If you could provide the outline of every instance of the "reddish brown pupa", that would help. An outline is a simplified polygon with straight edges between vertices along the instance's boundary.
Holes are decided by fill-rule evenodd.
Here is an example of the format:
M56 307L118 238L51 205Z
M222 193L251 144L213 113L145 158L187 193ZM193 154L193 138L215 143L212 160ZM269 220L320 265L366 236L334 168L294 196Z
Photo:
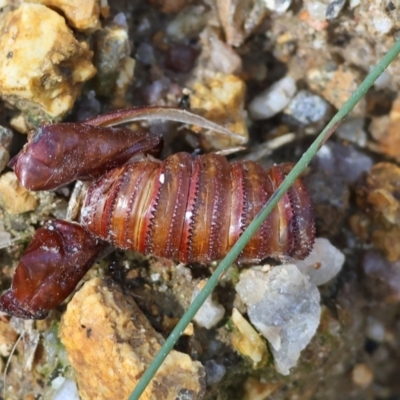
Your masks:
M117 111L80 123L65 123L43 126L33 135L21 153L10 162L22 184L30 190L52 189L77 179L91 181L80 216L81 225L70 221L52 220L38 230L16 269L11 288L0 297L0 309L13 315L24 318L43 318L69 295L109 241L116 246L181 261L206 263L223 258L282 181L290 168L288 164L277 165L266 171L259 165L250 161L228 163L225 157L217 154L209 154L193 158L188 153L177 153L162 161L152 158L160 154L162 138L145 131L133 132L125 128L114 128L113 125L140 118L164 118L192 123L234 135L228 131L198 116L179 109L147 107ZM314 239L314 225L310 200L301 180L297 180L243 250L237 262L256 263L269 256L303 258L310 252Z
M276 165L267 171L255 162L247 161L229 164L225 157L215 154L208 154L192 159L188 153L176 153L162 162L147 160L131 163L109 171L90 186L82 212L81 223L95 235L119 248L137 250L145 254L151 254L184 262L208 263L223 258L285 177L285 165ZM302 182L298 180L282 199L244 249L238 261L245 263L256 263L267 257L286 256L303 259L310 251L314 238L314 228L310 202Z

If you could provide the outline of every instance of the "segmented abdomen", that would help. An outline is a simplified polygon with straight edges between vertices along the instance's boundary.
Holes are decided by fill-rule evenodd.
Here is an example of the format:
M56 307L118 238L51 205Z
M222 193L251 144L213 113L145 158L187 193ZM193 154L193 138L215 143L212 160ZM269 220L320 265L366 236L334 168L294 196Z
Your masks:
M225 157L214 154L203 155L192 159L188 153L176 153L162 162L150 160L132 163L110 171L90 186L81 215L81 223L99 237L112 243L119 248L137 250L145 254L151 254L184 262L197 262L206 263L223 258L284 178L287 164L277 165L266 171L259 164L249 161L228 163ZM267 257L289 256L302 259L310 252L314 239L314 225L310 200L301 181L297 180L244 249L238 261L246 263L258 262Z

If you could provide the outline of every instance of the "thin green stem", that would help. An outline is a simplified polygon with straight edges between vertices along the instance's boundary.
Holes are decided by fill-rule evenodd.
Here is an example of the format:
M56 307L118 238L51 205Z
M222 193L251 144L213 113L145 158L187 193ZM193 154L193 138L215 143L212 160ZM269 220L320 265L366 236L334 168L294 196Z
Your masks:
M398 40L389 51L374 68L348 100L336 114L325 128L318 136L313 143L301 158L276 191L258 214L226 256L221 262L204 287L184 314L167 339L159 352L143 375L141 379L130 396L128 400L138 400L170 351L171 351L180 336L207 298L213 291L222 275L238 257L242 250L285 193L304 170L318 150L327 140L332 134L343 119L354 107L370 88L378 77L388 66L400 52L400 40Z

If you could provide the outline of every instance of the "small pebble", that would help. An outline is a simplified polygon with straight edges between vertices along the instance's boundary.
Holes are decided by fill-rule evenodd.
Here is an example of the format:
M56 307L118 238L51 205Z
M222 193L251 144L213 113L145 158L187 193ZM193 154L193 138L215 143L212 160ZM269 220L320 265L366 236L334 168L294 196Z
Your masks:
M193 319L198 325L207 329L210 329L216 325L223 317L225 313L224 307L215 301L209 296L198 311ZM207 281L203 280L197 286L194 291L192 295L192 303L204 286Z
M230 45L237 47L241 45L244 41L257 27L261 23L263 19L269 12L267 7L265 1L257 1L215 0L215 2L219 20L224 30L226 42Z
M22 186L18 180L14 172L7 172L0 177L0 200L1 204L8 213L13 214L20 214L26 212L31 211L37 208L38 204L37 200L34 195Z
M277 390L280 384L274 381L272 382L264 378L257 379L251 376L249 376L244 383L243 387L244 393L243 400L262 400L269 399L271 394L276 390Z
M370 385L372 383L373 379L373 374L371 370L367 365L363 363L360 363L355 365L352 371L352 380L355 384L359 386L366 387Z
M9 150L13 137L13 132L11 129L1 126L0 127L0 145L4 147L5 149Z
M9 232L4 231L4 228L1 223L0 226L0 249L7 247L11 242L11 236Z
M336 131L336 135L342 139L356 144L361 147L365 147L367 143L367 134L365 130L364 131L365 119L363 118L351 118L342 122Z
M285 108L296 93L296 84L293 78L288 76L275 83L270 87L256 96L249 104L249 111L252 119L257 120L267 119L272 117L280 112Z
M329 174L332 174L342 178L347 183L354 183L359 178L362 173L370 170L373 164L372 158L365 154L357 150L352 146L346 146L340 143L330 142L321 147L316 156L317 167L325 171Z
M350 9L354 9L354 8L359 6L361 4L361 0L350 0L349 3L349 7Z
M393 21L383 12L379 10L374 10L374 12L372 15L372 22L373 26L378 34L383 35L384 35L390 32L393 27Z
M217 37L213 37L210 41L211 52L210 57L212 63L216 70L221 72L225 74L231 74L240 72L242 68L242 61L238 54L234 51L232 47L218 39Z
M278 14L282 14L289 9L290 6L292 2L292 0L264 0L266 6L269 10L277 12Z
M367 324L366 333L368 338L378 343L382 343L384 341L385 337L385 330L384 326L381 322L376 319L372 317L368 317L367 320Z
M169 46L165 54L164 64L166 68L177 73L187 73L191 71L195 64L197 58L200 50L190 45L175 43Z
M4 170L10 158L9 150L13 136L13 132L9 129L2 126L0 126L0 172Z
M212 385L218 383L222 380L226 373L226 369L224 365L218 363L214 360L209 360L205 362L206 376L207 383L208 385Z
M3 357L8 357L18 337L18 335L16 331L11 327L9 322L5 321L0 321L0 355Z
M392 81L392 78L390 74L386 69L385 71L383 71L381 75L376 79L374 83L374 87L378 89L383 89L390 88L390 85Z
M320 1L310 1L306 4L307 10L312 18L319 21L322 21L326 19L327 9L327 5Z
M323 285L331 280L340 272L345 260L344 254L330 243L326 238L316 238L312 251L306 259L296 261L296 265L303 274L308 275L311 281L317 286Z
M265 272L255 268L241 272L239 283L235 287L242 301L247 305L249 320L269 342L271 351L273 355L276 368L279 373L286 375L290 374L290 369L296 365L301 352L309 343L316 331L320 321L321 310L320 305L320 295L317 288L306 275L303 275L295 265L286 264L274 267Z
M290 102L285 110L285 114L289 115L301 123L305 125L311 124L316 122L325 120L329 113L330 105L321 97L310 92L306 90L300 90Z
M143 42L142 41L137 48L136 53L136 57L135 57L138 62L144 65L151 65L156 61L155 57L154 50L153 46L147 43Z
M346 0L334 0L329 3L327 8L326 11L326 19L329 20L337 18L342 10L346 2Z
M189 6L176 15L176 17L169 22L166 28L166 32L167 36L176 41L184 41L196 36L207 24L210 17L210 13L206 10L205 6L197 5L195 6Z
M143 94L147 103L150 104L156 104L159 100L162 95L167 91L171 84L171 83L170 79L166 77L162 77L162 78L154 81L150 84L148 85L143 88Z
M232 331L231 342L233 347L238 353L252 361L254 370L255 369L265 366L269 357L266 341L262 338L256 330L243 316L235 307L232 311L231 321L234 326Z
M79 400L79 396L77 386L75 381L61 377L56 377L52 382L52 387L57 389L53 396L52 400Z
M113 22L128 30L129 28L126 16L123 12L119 12L121 13L116 14L113 19Z

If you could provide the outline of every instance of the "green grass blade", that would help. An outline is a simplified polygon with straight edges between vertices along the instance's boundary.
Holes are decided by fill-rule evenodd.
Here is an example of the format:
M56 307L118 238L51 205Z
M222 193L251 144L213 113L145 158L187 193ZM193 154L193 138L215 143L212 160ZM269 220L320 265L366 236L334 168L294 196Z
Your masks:
M304 170L318 150L327 140L335 130L344 117L352 110L359 100L363 97L379 76L388 66L400 52L400 40L398 40L389 51L374 68L348 100L332 119L322 132L318 136L276 191L241 236L237 242L221 262L202 290L182 317L151 364L145 372L134 390L128 400L138 400L157 371L168 354L172 349L184 330L193 318L201 306L216 286L221 276L236 259L242 250L285 193Z

